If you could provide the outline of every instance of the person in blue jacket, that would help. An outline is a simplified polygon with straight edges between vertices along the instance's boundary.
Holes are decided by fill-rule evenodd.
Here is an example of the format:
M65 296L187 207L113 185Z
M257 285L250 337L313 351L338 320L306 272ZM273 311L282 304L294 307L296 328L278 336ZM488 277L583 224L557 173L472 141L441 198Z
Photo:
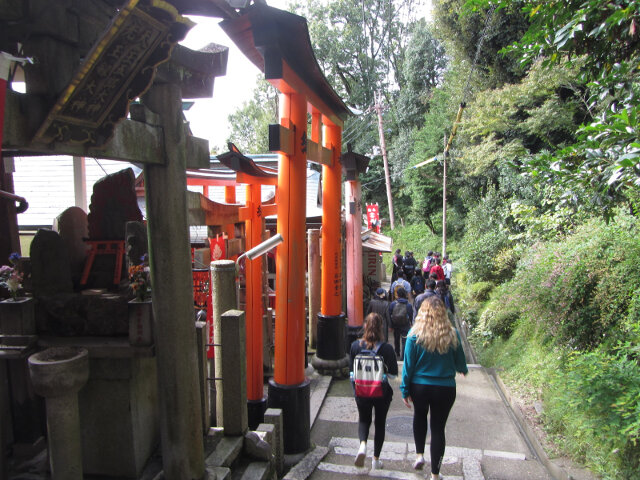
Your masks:
M429 424L431 431L431 443L430 447L432 480L442 479L439 473L446 445L445 428L448 417L456 397L456 372L466 375L468 371L460 335L449 321L445 306L441 299L434 295L424 299L414 320L414 324L408 335L404 352L404 363L400 388L405 405L410 409L412 402L414 407L413 428L415 447L417 456L413 466L415 470L421 470L425 465L424 453L427 431L427 416L430 412Z

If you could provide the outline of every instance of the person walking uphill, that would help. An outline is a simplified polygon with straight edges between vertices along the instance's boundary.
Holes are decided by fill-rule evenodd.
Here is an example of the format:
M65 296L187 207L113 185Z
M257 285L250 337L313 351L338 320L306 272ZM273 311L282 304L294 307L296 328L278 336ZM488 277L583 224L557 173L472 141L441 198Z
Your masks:
M374 312L380 314L383 319L383 337L385 342L387 343L390 324L389 302L386 298L388 293L382 288L378 288L375 293L375 297L373 297L369 303L366 313L367 314Z
M403 258L400 249L397 249L393 257L393 265L391 281L392 283L397 279L399 270L400 271L402 271L403 263Z
M397 294L397 299L392 302L389 306L389 312L394 335L394 345L396 354L398 359L402 358L402 352L404 352L406 337L412 324L413 318L413 309L407 298L407 293L403 287L400 287L396 290ZM402 350L399 348L402 344Z
M393 390L387 381L382 381L382 396L375 398L358 397L357 393L355 399L359 417L358 426L358 436L361 443L354 462L357 467L363 467L367 449L366 445L372 418L372 411L375 411L374 449L372 459L372 469L382 469L382 463L379 459L385 437L385 426L387 414L392 400ZM355 379L355 364L356 356L366 349L372 351L383 359L387 377L394 378L398 373L397 361L392 346L384 342L382 329L383 323L382 317L376 313L371 313L365 316L362 337L351 344L350 351L350 367Z
M416 453L416 459L413 466L415 470L422 470L425 464L424 453L427 430L427 416L430 412L429 424L431 432L430 454L431 458L431 476L433 480L441 480L440 471L446 445L445 428L448 417L456 397L456 387L455 376L456 372L466 375L468 371L461 340L457 331L449 321L444 304L436 295L424 299L416 316L414 325L408 335L404 355L404 364L400 388L405 405L410 409L412 402L414 407L413 430Z

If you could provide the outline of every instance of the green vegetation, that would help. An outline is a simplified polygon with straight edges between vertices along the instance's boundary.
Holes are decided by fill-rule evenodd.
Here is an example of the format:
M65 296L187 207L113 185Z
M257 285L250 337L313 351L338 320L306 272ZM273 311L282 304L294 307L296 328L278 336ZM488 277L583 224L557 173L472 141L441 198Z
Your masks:
M493 289L479 316L471 337L484 365L503 367L506 380L527 397L544 401L544 417L548 430L557 443L606 478L634 478L640 468L640 339L640 284L640 244L637 240L640 229L639 219L620 213L608 224L601 220L587 222L570 235L561 239L536 244L521 257L512 279ZM486 290L486 282L466 287L470 290ZM465 292L466 303L473 296Z

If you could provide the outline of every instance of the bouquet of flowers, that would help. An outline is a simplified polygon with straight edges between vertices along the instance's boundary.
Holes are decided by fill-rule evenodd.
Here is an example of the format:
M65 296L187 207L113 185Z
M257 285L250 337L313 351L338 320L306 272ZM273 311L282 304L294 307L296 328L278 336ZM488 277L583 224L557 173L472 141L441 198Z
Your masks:
M150 281L150 277L147 254L145 254L141 259L142 263L138 265L131 265L129 268L130 287L138 301L144 301L151 292Z
M10 266L4 265L0 267L0 286L5 287L9 292L13 300L15 301L22 286L23 274L18 269L19 261L21 257L18 253L12 253L9 257Z

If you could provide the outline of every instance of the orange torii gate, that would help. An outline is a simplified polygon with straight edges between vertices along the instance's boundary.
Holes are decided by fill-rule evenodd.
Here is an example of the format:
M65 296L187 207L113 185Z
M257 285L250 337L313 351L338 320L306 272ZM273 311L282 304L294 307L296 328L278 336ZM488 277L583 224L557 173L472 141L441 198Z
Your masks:
M245 257L246 319L247 388L248 418L249 427L254 429L264 421L264 414L267 400L263 392L263 303L263 281L262 258L251 260ZM229 144L230 151L217 156L220 162L236 172L236 183L246 184L245 206L239 209L240 219L245 221L245 252L261 243L264 239L265 226L264 217L278 213L276 204L263 204L261 198L261 185L277 185L277 173L258 167L250 158L242 155L234 144Z
M190 209L191 214L197 217L196 223L203 223L209 226L222 226L231 231L236 223L245 221L245 243L244 250L248 251L262 242L265 230L264 217L277 214L277 205L272 203L263 203L261 197L261 185L277 185L277 173L267 168L261 168L249 158L241 154L234 144L229 144L229 152L217 156L218 160L235 173L224 175L218 173L213 176L202 170L188 170L187 185L204 187L202 196L190 191L190 195L198 197L197 205ZM262 304L263 290L262 259L245 259L245 298L248 414L249 426L254 429L263 422L266 402L263 392L263 312ZM214 202L208 198L208 187L213 186L225 186L225 202L232 197L235 201L235 186L246 184L245 205Z
M305 354L305 232L306 160L323 164L322 288L321 299L322 316L328 319L332 328L322 330L325 335L336 334L330 341L339 346L341 359L345 357L344 332L344 315L342 311L342 247L340 231L341 177L340 155L343 120L349 115L348 109L330 86L320 70L312 50L306 20L302 17L260 3L247 8L243 16L223 21L221 27L252 62L265 73L265 78L280 91L280 124L269 126L269 149L280 154L277 196L278 211L277 230L285 239L276 252L276 323L274 376L269 383L268 406L283 409L284 447L286 453L301 453L310 449L310 395L309 380L304 376ZM311 117L310 140L308 133L308 113ZM318 341L321 333L319 318Z

